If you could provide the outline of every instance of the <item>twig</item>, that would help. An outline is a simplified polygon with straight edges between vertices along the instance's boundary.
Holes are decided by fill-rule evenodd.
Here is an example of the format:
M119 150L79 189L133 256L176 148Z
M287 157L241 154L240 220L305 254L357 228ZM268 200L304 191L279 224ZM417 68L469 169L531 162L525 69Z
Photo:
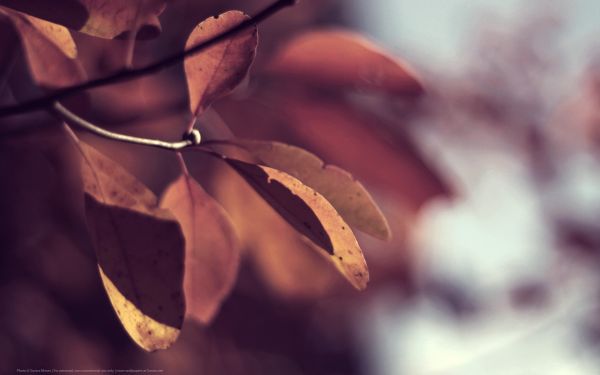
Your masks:
M118 141L148 146L170 150L181 150L187 147L198 145L201 139L199 131L194 128L183 140L175 142L171 142L154 139L138 137L112 132L102 128L78 116L66 108L57 101L52 105L53 111L66 121L70 123L102 137Z
M145 5L145 1L142 1L137 7L132 29L127 34L125 47L124 66L125 69L133 69L133 61L135 50L135 44L138 31L139 33L140 23L140 16Z
M63 88L56 91L51 94L15 105L0 107L0 117L4 117L52 106L55 102L80 92L94 88L131 80L147 75L152 74L181 61L239 33L244 30L257 24L263 21L284 8L292 5L297 1L293 0L278 0L261 11L254 16L227 30L218 35L191 48L175 54L153 63L146 66L135 69L123 69L104 77L88 81L72 86Z

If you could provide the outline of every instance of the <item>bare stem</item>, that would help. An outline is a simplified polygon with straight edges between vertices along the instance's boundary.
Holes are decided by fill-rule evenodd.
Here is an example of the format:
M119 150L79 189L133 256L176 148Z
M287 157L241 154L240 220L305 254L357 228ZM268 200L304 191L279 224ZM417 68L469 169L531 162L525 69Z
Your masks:
M0 107L0 117L5 117L21 113L53 106L55 102L80 92L94 88L131 80L160 71L165 68L180 62L186 58L202 51L237 34L250 27L254 26L268 18L284 8L294 4L296 0L278 0L261 11L254 16L227 30L187 50L174 54L163 59L142 67L134 69L129 69L125 68L107 76L103 77L60 89L51 94L15 105Z
M154 139L138 137L123 134L109 131L98 126L78 116L66 108L58 102L55 102L52 107L55 113L69 123L77 126L90 132L105 138L122 142L142 145L171 150L181 150L187 147L198 145L200 142L200 134L197 129L193 129L189 136L183 140L175 142L171 142Z

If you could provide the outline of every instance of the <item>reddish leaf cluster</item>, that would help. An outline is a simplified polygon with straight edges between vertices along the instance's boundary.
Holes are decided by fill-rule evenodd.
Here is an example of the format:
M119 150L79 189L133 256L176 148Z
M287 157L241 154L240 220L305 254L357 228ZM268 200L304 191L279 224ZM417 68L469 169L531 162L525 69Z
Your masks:
M351 227L383 240L391 239L390 226L368 191L344 169L329 165L307 150L279 142L235 138L213 139L185 148L215 158L230 170L215 174L215 199L195 180L178 151L181 171L159 198L151 190L119 164L83 142L66 126L60 137L71 137L81 156L81 177L85 194L85 216L102 283L120 321L132 339L146 351L168 348L177 338L186 316L204 324L210 323L235 284L243 247L266 276L287 291L305 292L299 284L304 269L323 269L321 275L307 282L308 289L321 290L332 282L326 268L336 269L356 289L363 290L370 277L363 254ZM375 186L398 191L414 211L427 199L448 192L443 183L426 167L406 137L385 128L385 119L352 104L348 94L356 90L407 98L420 95L424 90L410 69L362 37L343 31L319 31L298 36L279 52L268 67L258 74L260 85L247 100L229 99L220 104L235 107L224 117L238 134L277 137L289 131L332 161L352 169ZM37 89L49 91L85 81L85 76L70 29L101 38L115 38L129 35L129 43L135 42L133 36L150 37L160 30L158 19L166 1L142 0L129 2L88 0L48 2L0 0L0 67L12 96L8 101L21 101ZM211 105L233 91L245 78L254 59L258 40L256 26L251 26L187 59L183 64L188 87L189 109L194 119L206 120ZM242 12L230 11L201 22L187 38L186 50L209 40L249 19ZM14 81L28 75L11 65L23 53L32 87L24 93ZM395 163L400 170L398 174L378 171L372 164ZM271 105L266 124L259 117L265 114L259 104L266 99ZM365 163L357 149L369 149L371 162ZM276 91L294 86L287 96ZM286 127L267 125L275 120ZM57 121L44 117L51 126ZM247 217L248 207L255 217ZM263 209L266 202L273 210Z

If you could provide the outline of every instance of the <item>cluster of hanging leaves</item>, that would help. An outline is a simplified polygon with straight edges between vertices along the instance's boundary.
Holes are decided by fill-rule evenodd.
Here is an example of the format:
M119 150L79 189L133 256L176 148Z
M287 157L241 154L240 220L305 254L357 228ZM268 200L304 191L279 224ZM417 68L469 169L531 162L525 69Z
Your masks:
M317 253L320 262L336 269L355 289L364 290L370 277L363 254L353 232L354 228L384 241L391 237L387 221L364 186L343 169L327 164L307 150L281 142L231 138L208 141L193 150L217 158L238 180L223 180L223 189L252 189L257 195L231 205L231 194L210 196L185 167L159 198L120 164L74 137L81 159L81 174L85 196L85 215L102 282L111 303L124 328L137 344L148 351L167 348L176 340L186 317L205 324L210 323L235 283L243 247L258 229L251 216L240 221L240 210L266 203L273 209L267 215L256 220L270 226L271 239L263 236L255 245L266 250L261 255L276 265L284 257L297 260L300 268L305 262L300 252ZM86 76L77 57L77 48L71 36L70 29L101 38L118 38L133 32L142 39L154 36L161 30L158 18L167 2L155 0L121 1L70 0L52 2L0 0L0 84L12 87L18 57L25 58L29 78L37 88L47 91L84 81ZM303 35L292 41L274 59L267 72L281 81L299 81L308 86L327 85L331 87L383 92L394 95L417 95L424 90L409 69L369 42L347 32L323 31ZM190 113L197 118L203 117L214 102L228 94L244 80L255 57L258 39L256 27L250 27L235 36L185 60L184 67L188 88ZM334 140L347 150L347 157L361 158L356 146L366 142L375 153L372 157L392 163L401 159L389 144L379 147L383 135L373 136L357 111L340 111L338 102L307 96L279 99L291 128L313 139L320 133L320 150L326 150ZM249 17L239 11L229 11L201 22L188 36L187 49L245 21ZM409 192L418 195L417 204L445 189L440 182L425 173L427 191ZM411 182L376 174L375 180L395 189ZM356 140L346 136L344 127L322 130L318 127L341 123L359 136ZM12 91L13 100L20 101L24 95ZM251 133L255 120L245 124ZM344 64L340 64L339 56L344 56Z

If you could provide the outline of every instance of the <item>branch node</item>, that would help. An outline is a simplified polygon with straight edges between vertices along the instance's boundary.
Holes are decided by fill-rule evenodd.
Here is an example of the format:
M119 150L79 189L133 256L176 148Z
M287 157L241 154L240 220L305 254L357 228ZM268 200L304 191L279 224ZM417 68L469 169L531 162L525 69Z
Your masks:
M188 132L183 134L182 139L182 140L191 142L192 145L197 145L201 143L201 135L198 129L192 129Z

